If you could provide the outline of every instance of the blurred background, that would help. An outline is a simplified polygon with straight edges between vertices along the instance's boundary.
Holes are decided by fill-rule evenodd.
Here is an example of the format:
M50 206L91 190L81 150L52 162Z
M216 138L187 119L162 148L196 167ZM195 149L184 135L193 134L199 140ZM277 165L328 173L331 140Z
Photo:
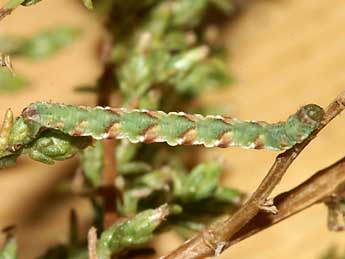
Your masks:
M201 97L202 102L220 104L234 116L245 119L273 121L283 120L303 104L314 103L325 106L345 88L345 2L340 0L329 1L323 0L261 0L249 2L241 12L227 22L222 29L229 55L228 66L235 76L236 80L232 87ZM101 72L101 66L95 51L102 36L102 28L97 18L77 1L67 0L45 0L39 4L29 8L21 7L0 23L0 35L9 33L22 36L28 36L54 25L73 25L81 29L82 33L78 40L50 58L43 61L35 62L19 59L12 60L16 73L24 74L31 81L27 88L14 94L0 93L0 113L4 113L6 108L11 107L17 115L29 103L37 100L94 105L96 101L94 95L77 93L73 90L76 86L94 84ZM53 166L48 166L22 158L17 167L0 171L0 228L15 224L20 248L20 258L30 259L40 254L48 248L67 239L69 210L74 207L77 211L81 228L86 233L91 216L88 202L76 196L58 193L54 189L61 179L71 174L76 168L76 160L57 163ZM321 203L227 250L221 258L263 259L284 258L306 259L319 258L331 245L337 245L345 250L345 233L330 233L326 227L326 208ZM308 147L292 166L274 194L294 187L316 171L329 165L344 156L344 116L339 116ZM274 160L276 153L268 151L243 150L235 148L205 150L202 155L206 158L223 156L226 162L226 174L224 181L249 193L253 192ZM164 254L182 241L174 234L166 233L156 240L159 254ZM0 6L6 1L0 0Z

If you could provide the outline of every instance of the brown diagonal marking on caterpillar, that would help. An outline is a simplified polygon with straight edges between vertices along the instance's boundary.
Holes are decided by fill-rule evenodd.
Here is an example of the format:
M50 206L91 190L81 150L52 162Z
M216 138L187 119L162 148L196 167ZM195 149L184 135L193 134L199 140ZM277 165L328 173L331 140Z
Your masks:
M108 126L106 129L106 131L108 136L107 138L109 139L116 138L120 135L121 131L121 126L119 122L116 122ZM124 108L117 108L105 107L104 110L108 111L114 114L120 118L125 110Z
M143 142L146 143L150 143L157 142L158 135L157 133L157 129L158 125L156 124L157 125L153 125L148 128L144 130L143 137Z
M158 112L157 111L149 110L139 110L141 111L148 115L149 116L153 118L158 119Z
M120 136L121 131L121 127L120 123L114 123L110 125L109 128L106 129L107 134L109 139L114 138L118 138L119 134Z
M142 139L141 142L149 144L149 143L158 142L157 140L159 136L157 130L159 126L159 119L157 115L158 114L157 111L142 109L143 110L139 110L148 116L157 120L157 123L152 125L149 127L145 129L144 129L139 138L140 139Z
M228 132L223 133L220 137L215 146L222 148L225 148L230 146L232 142L233 137L233 133L232 131L228 131Z
M74 136L82 136L84 134L84 130L86 126L87 127L88 122L84 120L82 121L78 124L76 125L75 129L72 130L74 131L69 132L69 135ZM64 126L64 125L62 122L61 125L56 124L56 127L59 128L63 128Z
M195 127L195 126L191 128L190 128L185 131L179 136L178 143L180 145L191 145L195 144L195 140L197 137L197 131ZM183 113L185 112L179 112L178 115L194 123L196 123L200 118L204 118L203 117L202 115Z
M217 118L221 119L224 123L229 124L231 124L235 121L233 117L227 116L218 116Z
M120 108L116 108L106 107L103 109L106 110L115 114L116 115L120 117L122 115L123 111L124 110Z
M265 142L264 135L261 135L261 134L255 139L254 144L254 149L264 149L265 147Z
M197 137L197 132L195 128L191 128L184 132L181 136L180 141L182 145L191 145L195 144L195 141Z
M200 118L204 118L203 117L202 115L193 114L183 113L178 113L180 114L187 119L193 122L197 122Z

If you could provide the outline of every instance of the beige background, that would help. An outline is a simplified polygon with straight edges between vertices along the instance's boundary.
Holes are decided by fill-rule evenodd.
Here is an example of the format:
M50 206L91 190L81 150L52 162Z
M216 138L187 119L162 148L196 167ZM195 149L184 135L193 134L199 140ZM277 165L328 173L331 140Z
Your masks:
M285 118L300 106L310 102L326 105L341 91L345 89L345 2L340 0L273 0L271 1L255 1L234 21L225 28L227 45L231 54L229 68L236 74L237 82L233 87L213 95L205 95L203 101L223 104L234 115L241 118L274 121ZM83 28L82 39L47 61L34 63L23 60L14 60L15 70L26 75L31 81L30 89L15 95L0 95L0 112L3 113L7 107L12 107L17 114L28 103L38 100L50 100L68 103L85 103L92 104L90 95L80 95L73 92L73 88L81 84L94 83L101 70L94 51L101 34L100 26L93 15L81 7L79 1L63 0L46 0L31 8L20 8L0 23L0 35L9 32L27 36L57 23L72 24ZM72 206L78 209L81 226L86 226L90 216L88 203L70 195L57 194L53 191L58 182L74 170L75 164L72 160L60 163L53 167L22 159L17 167L2 171L0 175L0 227L16 223L21 249L20 257L29 259L39 254L49 246L66 240L68 212ZM329 233L326 228L326 211L323 205L318 205L286 221L235 246L224 254L221 258L262 259L284 258L307 259L315 258L332 244L339 243L345 248L345 235L341 233ZM315 171L328 165L344 155L344 117L340 116L322 132L293 165L275 193L291 188L305 179ZM220 156L226 157L226 184L237 186L248 192L253 191L271 164L276 154L268 151L247 151L233 148L209 150L203 153L205 158ZM176 246L177 238L170 234L164 234L159 246L159 252L164 253Z

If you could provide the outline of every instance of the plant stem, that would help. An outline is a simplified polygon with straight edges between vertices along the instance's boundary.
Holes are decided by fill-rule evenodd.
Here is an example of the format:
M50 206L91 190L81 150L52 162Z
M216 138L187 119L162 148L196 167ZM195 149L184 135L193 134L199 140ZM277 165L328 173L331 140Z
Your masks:
M233 245L242 240L253 235L258 232L271 226L311 206L323 201L327 198L337 193L338 188L345 183L345 157L344 157L332 165L316 173L306 181L294 188L278 195L274 198L274 202L279 211L276 215L260 212L245 226L231 238L229 246Z
M290 149L278 155L274 163L268 173L254 193L244 205L233 216L229 217L223 221L214 224L197 236L189 240L168 255L161 259L199 259L214 255L216 250L219 254L230 245L229 240L265 207L269 209L266 205L268 197L275 187L280 181L291 164L309 143L328 123L345 109L345 92L342 92L327 108L322 123L306 140ZM220 245L223 249L218 249Z
M103 228L106 229L112 225L116 221L117 217L115 202L116 192L114 183L116 178L116 172L115 149L115 140L103 140L104 154L104 158L103 173L102 186L103 186L102 190L104 214L103 223Z

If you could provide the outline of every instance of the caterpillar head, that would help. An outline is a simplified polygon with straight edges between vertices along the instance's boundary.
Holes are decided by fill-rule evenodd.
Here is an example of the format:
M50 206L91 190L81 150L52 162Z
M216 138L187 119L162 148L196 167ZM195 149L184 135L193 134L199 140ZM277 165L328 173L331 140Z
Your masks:
M302 122L309 125L318 126L323 118L325 113L323 109L319 106L315 104L310 104L303 106L297 113L298 119Z
M285 130L290 140L296 143L299 143L306 139L320 124L323 117L325 113L323 109L319 106L314 104L309 104L300 108L295 114L290 116L285 126Z

